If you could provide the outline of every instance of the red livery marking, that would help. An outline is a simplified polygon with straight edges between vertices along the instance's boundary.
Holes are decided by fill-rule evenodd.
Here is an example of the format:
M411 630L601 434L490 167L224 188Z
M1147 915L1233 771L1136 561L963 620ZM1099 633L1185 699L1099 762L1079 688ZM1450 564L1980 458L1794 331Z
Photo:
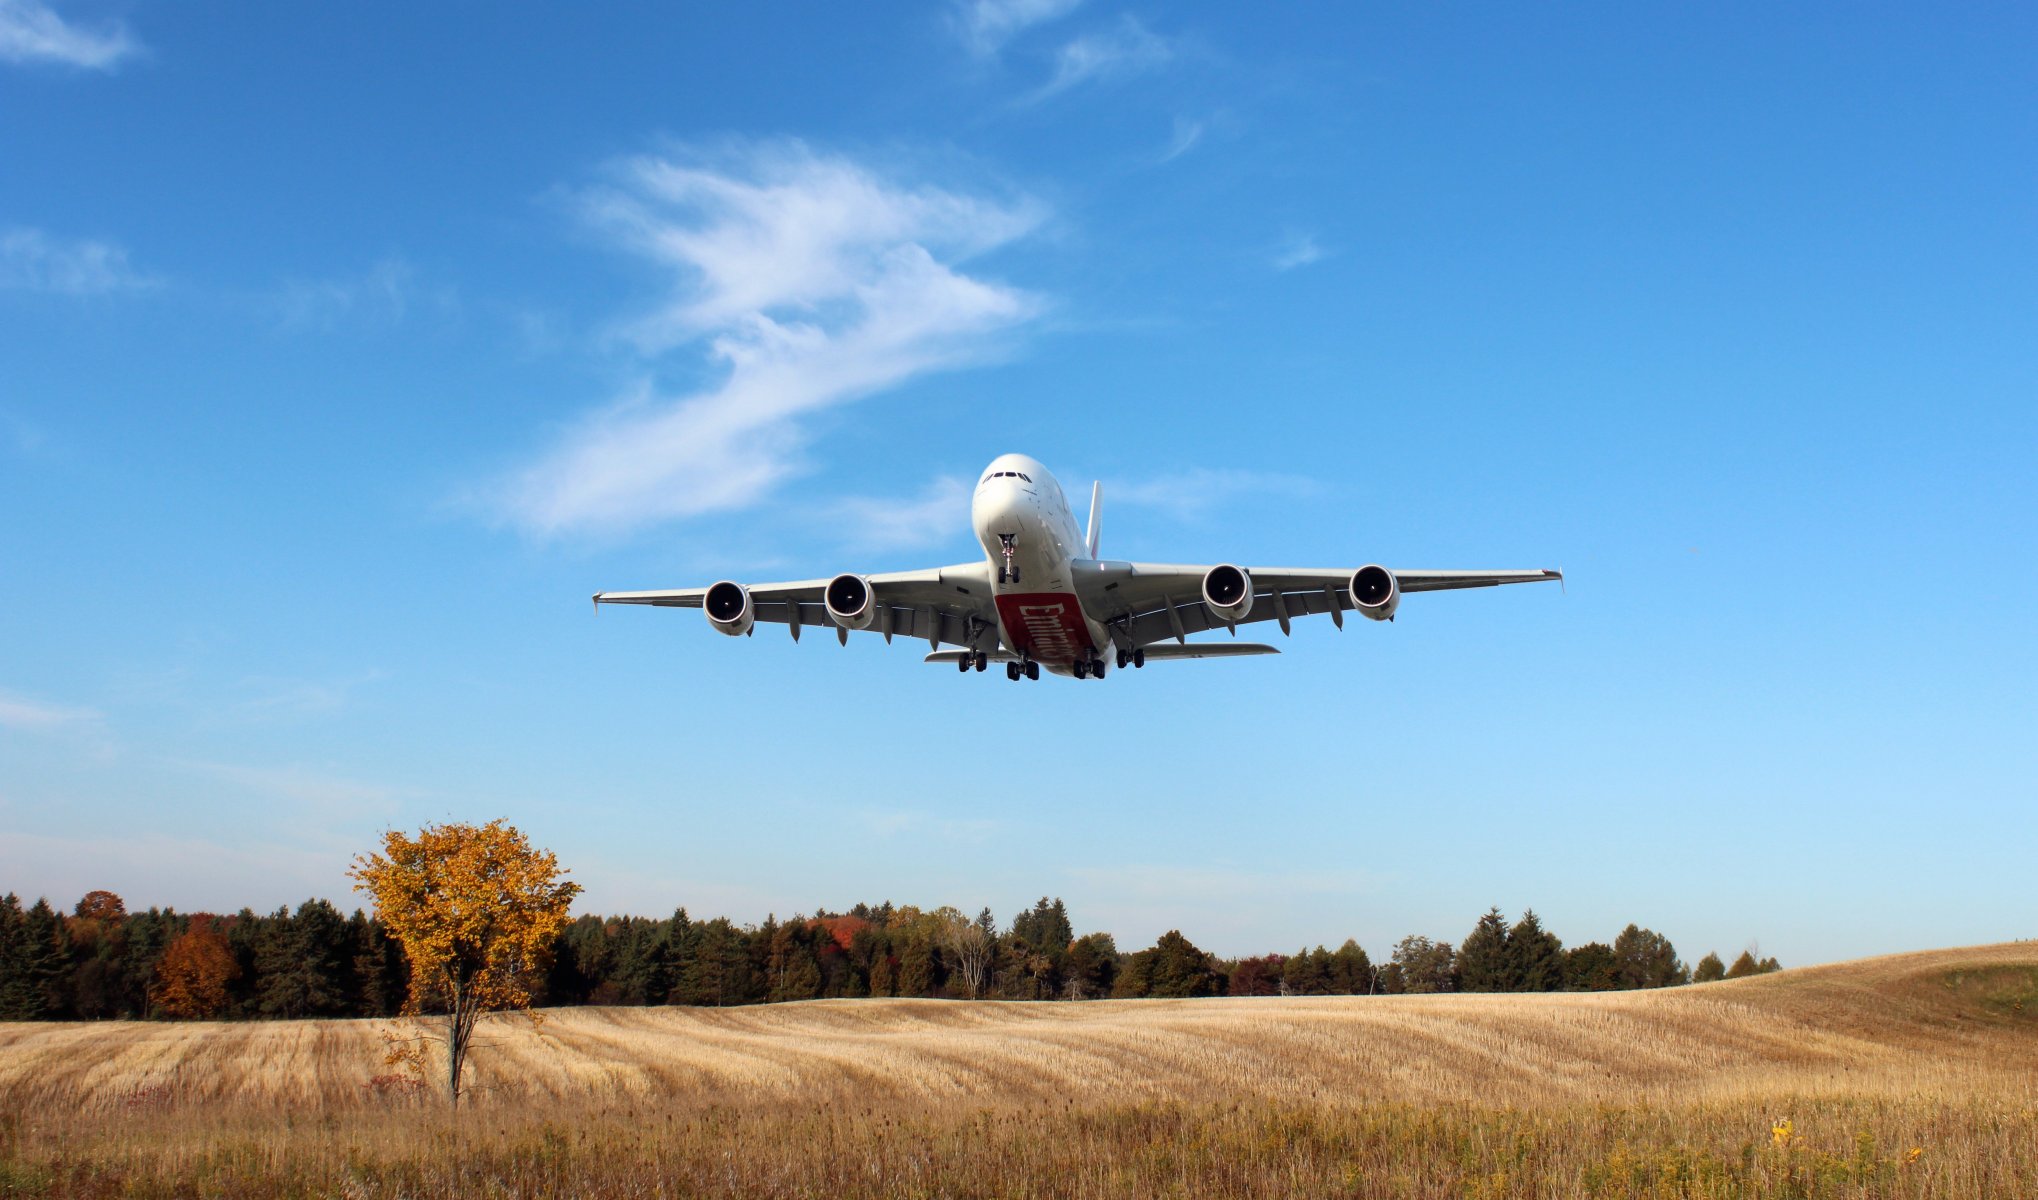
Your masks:
M1000 595L996 597L997 608L1006 632L1016 649L1038 662L1061 663L1091 657L1093 645L1081 608L1072 595L1040 593L1021 595Z

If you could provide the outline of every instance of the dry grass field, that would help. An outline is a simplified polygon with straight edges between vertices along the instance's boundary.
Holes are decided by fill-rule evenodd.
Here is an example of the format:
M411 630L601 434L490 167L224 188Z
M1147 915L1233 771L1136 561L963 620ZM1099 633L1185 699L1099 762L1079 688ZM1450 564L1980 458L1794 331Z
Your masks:
M1377 997L1016 1004L867 1000L729 1009L577 1009L495 1026L474 1061L478 1091L455 1125L439 1105L372 1082L383 1071L377 1022L0 1025L0 1195L1287 1196L2038 1196L2038 942L1896 956L1659 992L1576 995Z

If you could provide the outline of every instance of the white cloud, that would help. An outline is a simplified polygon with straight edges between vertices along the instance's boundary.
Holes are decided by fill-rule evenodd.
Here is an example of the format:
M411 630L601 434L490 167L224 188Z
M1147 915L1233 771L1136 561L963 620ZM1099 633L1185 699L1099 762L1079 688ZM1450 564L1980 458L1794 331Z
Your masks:
M956 8L954 23L958 34L973 53L987 57L996 54L1009 39L1031 27L1058 19L1076 8L1082 0L963 0Z
M1313 236L1308 234L1295 234L1286 239L1276 251L1270 263L1276 270L1285 271L1318 262L1326 253Z
M447 287L431 288L420 283L414 269L402 257L383 257L359 275L334 279L288 282L275 301L286 327L330 331L350 322L385 327L401 323L413 309L421 306L432 312L450 313L459 309L458 295Z
M1181 519L1194 519L1219 506L1227 505L1247 495L1256 494L1302 497L1318 494L1322 487L1307 477L1247 470L1191 467L1148 480L1107 484L1104 490L1108 502L1163 510Z
M851 546L874 550L898 550L919 548L953 540L967 528L970 490L963 480L944 476L933 481L916 499L906 500L851 497L839 502L830 513L831 527L846 531L846 540Z
M1176 52L1171 44L1128 15L1123 18L1116 29L1082 36L1067 43L1056 53L1054 73L1030 98L1039 101L1086 83L1120 78L1150 70L1171 60Z
M178 761L174 765L222 780L266 799L286 801L306 809L325 814L346 815L365 813L384 815L394 814L399 799L417 794L410 790L365 783L302 767L267 768L212 762Z
M122 25L115 23L96 33L66 23L48 5L37 0L0 0L0 61L16 63L50 62L91 69L109 70L141 49Z
M1157 160L1158 164L1170 162L1188 152L1203 138L1207 128L1203 122L1177 116L1174 121L1172 134L1169 144Z
M35 732L41 732L96 721L100 714L94 710L37 701L0 690L0 727Z
M0 233L0 288L81 296L154 287L155 281L130 268L125 250L110 243L89 239L62 239L35 228L15 227Z
M715 158L640 158L623 165L616 184L589 199L588 210L599 225L676 281L671 301L628 326L628 337L649 356L699 344L723 371L719 383L673 396L646 379L616 403L583 419L537 461L498 484L488 498L497 512L530 532L609 531L750 506L796 469L806 436L802 419L932 372L986 360L1005 334L1037 313L1037 299L1017 289L965 275L955 264L1019 238L1040 223L1042 211L1030 201L998 201L937 187L901 183L846 157L821 155L796 142L747 145Z

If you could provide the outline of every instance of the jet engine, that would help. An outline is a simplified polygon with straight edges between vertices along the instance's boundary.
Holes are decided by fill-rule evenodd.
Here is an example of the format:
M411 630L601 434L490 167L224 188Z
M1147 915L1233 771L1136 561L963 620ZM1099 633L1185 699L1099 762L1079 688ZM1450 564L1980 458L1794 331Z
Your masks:
M1391 621L1396 613L1401 596L1396 578L1390 570L1375 564L1361 567L1351 577L1349 588L1353 603L1361 615L1374 621Z
M1207 609L1215 621L1228 626L1242 620L1250 613L1253 603L1252 579L1244 569L1230 564L1221 564L1210 569L1202 580L1202 596Z
M725 580L711 585L705 594L703 608L712 627L721 633L731 636L742 636L749 633L754 623L755 611L748 590L740 584Z
M870 626L876 614L873 590L867 578L859 575L845 573L832 578L824 592L825 605L831 619L840 627L851 630L862 630Z

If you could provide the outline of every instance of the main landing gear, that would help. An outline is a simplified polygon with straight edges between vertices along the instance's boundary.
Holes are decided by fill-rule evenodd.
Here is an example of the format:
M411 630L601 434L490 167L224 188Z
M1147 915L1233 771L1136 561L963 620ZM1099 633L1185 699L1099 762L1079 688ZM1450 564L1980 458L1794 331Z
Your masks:
M1007 665L1008 680L1016 681L1023 677L1032 680L1038 680L1040 672L1038 663L1031 661L1022 662L1010 661Z
M988 654L980 651L973 654L964 654L958 661L958 669L962 672L969 672L972 668L979 672L986 671L988 663Z
M1123 669L1129 664L1135 668L1143 668L1145 660L1144 649L1136 648L1129 652L1123 649L1117 650L1116 661L1118 668Z

